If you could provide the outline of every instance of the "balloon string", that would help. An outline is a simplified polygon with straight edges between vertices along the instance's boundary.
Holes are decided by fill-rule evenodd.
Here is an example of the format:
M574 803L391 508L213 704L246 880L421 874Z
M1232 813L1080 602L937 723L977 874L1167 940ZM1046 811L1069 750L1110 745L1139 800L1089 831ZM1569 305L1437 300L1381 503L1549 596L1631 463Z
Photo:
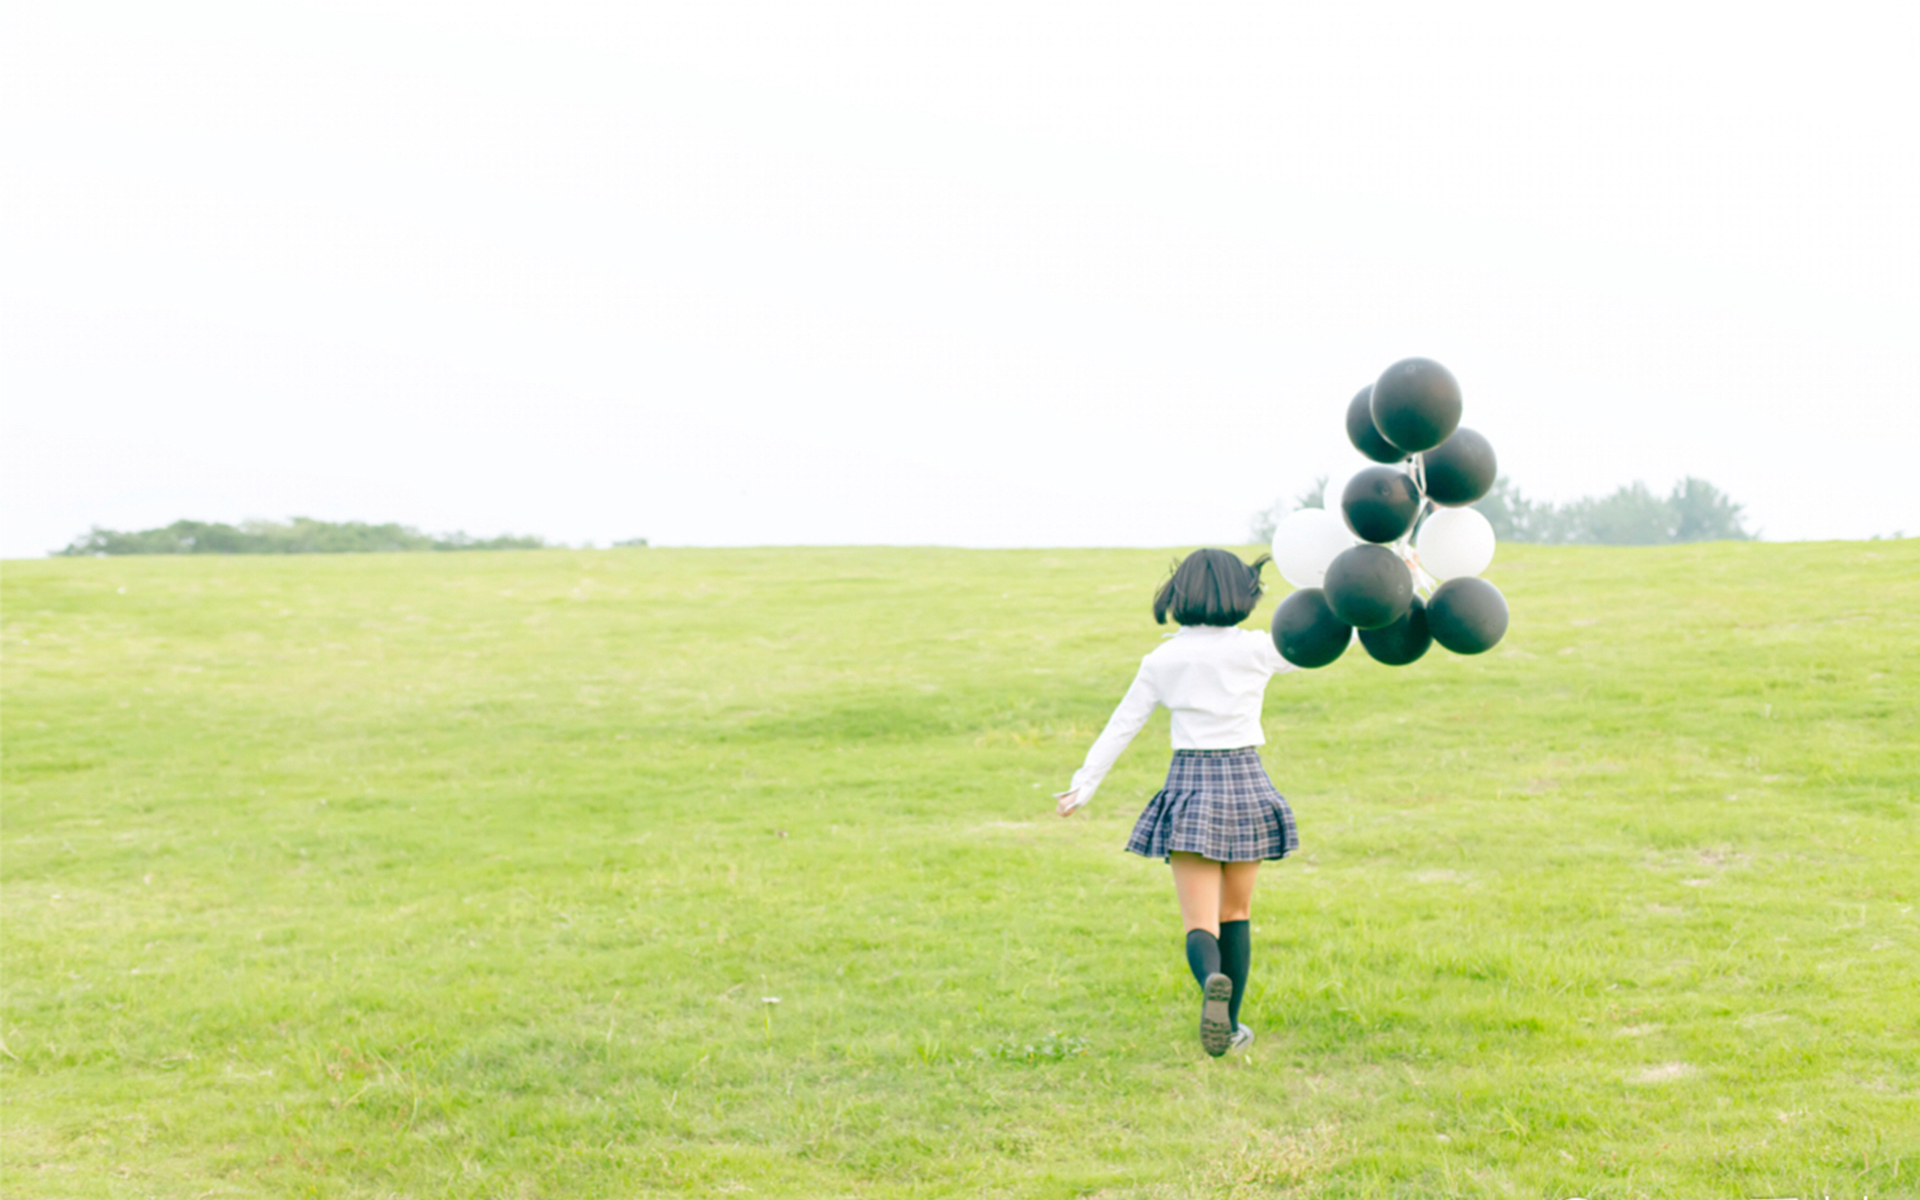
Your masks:
M1417 549L1413 547L1407 538L1403 537L1398 544L1399 552L1404 562L1408 567L1413 579L1414 586L1424 599L1430 599L1433 591L1438 587L1439 580L1424 569Z
M1418 551L1413 544L1413 533L1420 523L1418 517L1426 515L1422 513L1417 515L1414 526L1397 541L1397 551L1409 570L1416 590L1425 599L1429 599L1438 582L1422 565ZM1420 508L1425 509L1432 508L1426 494L1426 483L1423 453L1416 453L1410 456L1410 473L1420 497Z
M1429 599L1440 582L1423 568L1418 551L1413 544L1414 529L1420 525L1420 516L1428 516L1430 511L1417 514L1414 527L1396 541L1395 547L1399 555L1410 571L1415 589L1425 599ZM1410 473L1421 499L1421 508L1431 510L1432 506L1426 495L1426 484L1423 452L1410 456Z

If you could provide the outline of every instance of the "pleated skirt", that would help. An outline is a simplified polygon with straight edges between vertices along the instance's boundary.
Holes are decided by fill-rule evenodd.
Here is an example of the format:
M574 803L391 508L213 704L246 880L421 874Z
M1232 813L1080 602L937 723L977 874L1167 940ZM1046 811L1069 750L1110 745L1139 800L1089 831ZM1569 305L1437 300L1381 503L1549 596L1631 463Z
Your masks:
M1283 796L1274 787L1254 747L1231 750L1175 750L1165 785L1148 803L1135 825L1125 850L1145 857L1167 859L1173 852L1188 852L1220 863L1282 859L1299 848L1295 817Z

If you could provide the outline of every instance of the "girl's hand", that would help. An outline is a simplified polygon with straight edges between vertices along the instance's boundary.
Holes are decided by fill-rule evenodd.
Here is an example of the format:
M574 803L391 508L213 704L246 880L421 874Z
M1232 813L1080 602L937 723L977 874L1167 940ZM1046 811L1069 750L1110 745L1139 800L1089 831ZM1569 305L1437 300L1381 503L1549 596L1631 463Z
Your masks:
M1078 790L1069 790L1054 794L1057 804L1057 813L1062 817L1066 817L1087 802Z

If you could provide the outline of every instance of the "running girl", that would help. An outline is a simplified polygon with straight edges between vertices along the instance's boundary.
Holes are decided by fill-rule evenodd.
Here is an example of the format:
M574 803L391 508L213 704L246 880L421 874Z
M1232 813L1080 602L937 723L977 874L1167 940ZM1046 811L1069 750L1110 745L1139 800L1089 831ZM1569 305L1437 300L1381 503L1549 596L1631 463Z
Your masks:
M1288 856L1299 845L1293 813L1272 784L1260 760L1262 695L1271 676L1295 669L1281 657L1268 633L1236 628L1250 615L1264 591L1259 572L1270 559L1263 555L1251 567L1225 549L1202 549L1184 558L1155 596L1152 612L1161 625L1171 616L1180 629L1142 660L1139 672L1066 791L1056 794L1059 815L1066 816L1089 801L1118 757L1158 706L1170 708L1173 758L1164 787L1145 806L1125 849L1170 862L1186 934L1187 961L1203 993L1199 1039L1213 1057L1251 1047L1254 1031L1238 1021L1251 963L1250 916L1252 895L1260 862Z

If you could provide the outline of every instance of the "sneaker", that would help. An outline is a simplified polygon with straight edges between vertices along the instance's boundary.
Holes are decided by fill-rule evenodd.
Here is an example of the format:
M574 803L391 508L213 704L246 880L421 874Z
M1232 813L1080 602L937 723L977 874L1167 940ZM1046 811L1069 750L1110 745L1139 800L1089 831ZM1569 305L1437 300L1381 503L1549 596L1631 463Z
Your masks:
M1229 1005L1232 994L1232 980L1224 974L1216 973L1209 976L1204 987L1204 996L1200 1024L1200 1037L1203 1047L1210 1056L1218 1057L1226 1053L1235 1034L1235 1027L1229 1016Z
M1239 1054L1249 1051L1255 1040L1255 1033L1247 1024L1239 1023L1228 1047L1228 1054Z

